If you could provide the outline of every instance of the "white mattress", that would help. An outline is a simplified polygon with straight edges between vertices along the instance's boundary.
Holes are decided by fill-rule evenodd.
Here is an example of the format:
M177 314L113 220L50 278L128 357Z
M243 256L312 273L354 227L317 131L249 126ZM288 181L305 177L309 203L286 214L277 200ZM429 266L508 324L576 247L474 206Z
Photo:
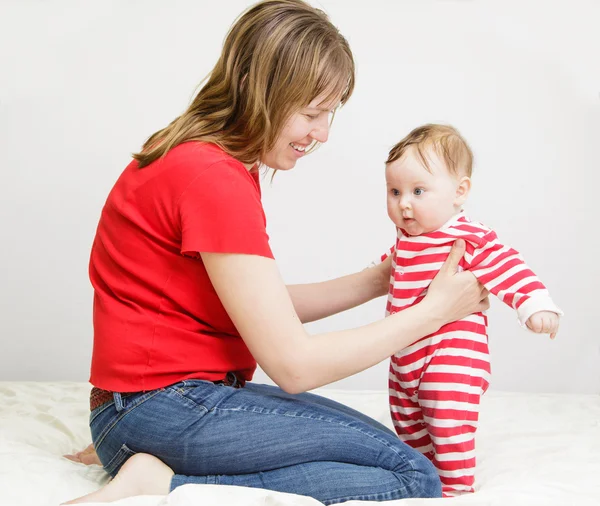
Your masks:
M426 500L414 499L385 503L396 506L435 505L536 506L600 505L600 396L503 393L491 390L483 398L477 444L478 467L475 493L457 498ZM46 383L0 382L0 506L36 506L53 505L97 489L108 479L101 467L87 467L61 458L62 454L82 449L91 441L87 425L89 385L82 383ZM310 498L255 489L210 485L185 485L165 497L149 496L125 499L112 504L122 506L220 506L225 505L312 506L322 504ZM347 404L390 426L386 392L326 390L317 390L318 393ZM351 501L344 504L358 506L361 502Z

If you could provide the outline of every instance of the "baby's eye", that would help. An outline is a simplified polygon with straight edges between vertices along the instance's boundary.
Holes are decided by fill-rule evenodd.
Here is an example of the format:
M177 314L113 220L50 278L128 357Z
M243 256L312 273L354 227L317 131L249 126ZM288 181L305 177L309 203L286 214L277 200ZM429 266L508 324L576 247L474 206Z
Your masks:
M396 189L391 189L390 191L392 195L397 196L401 193Z
M422 195L424 193L424 189L422 188L417 188L414 190L414 194L418 196Z

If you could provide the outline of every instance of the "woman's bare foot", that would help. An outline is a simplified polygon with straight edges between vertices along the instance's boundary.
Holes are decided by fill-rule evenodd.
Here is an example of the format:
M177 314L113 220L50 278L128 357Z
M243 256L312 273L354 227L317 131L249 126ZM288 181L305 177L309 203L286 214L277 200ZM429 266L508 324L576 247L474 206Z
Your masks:
M93 464L98 465L102 465L97 455L93 444L91 444L83 450L74 454L63 455L65 458L74 462L81 463L85 465L91 465Z
M123 465L115 478L98 491L89 494L65 503L64 505L94 502L110 502L137 495L167 495L170 490L171 479L174 473L169 467L157 458L148 454L138 453L129 458Z

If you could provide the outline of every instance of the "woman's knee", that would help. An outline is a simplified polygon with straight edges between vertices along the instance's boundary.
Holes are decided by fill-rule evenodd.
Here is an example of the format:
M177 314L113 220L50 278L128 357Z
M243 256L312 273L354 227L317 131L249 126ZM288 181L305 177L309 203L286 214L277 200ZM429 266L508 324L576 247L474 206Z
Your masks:
M433 498L442 496L442 489L440 479L437 470L430 460L419 452L411 458L411 464L413 469L410 475L411 482L408 486L411 490L410 497L421 498Z

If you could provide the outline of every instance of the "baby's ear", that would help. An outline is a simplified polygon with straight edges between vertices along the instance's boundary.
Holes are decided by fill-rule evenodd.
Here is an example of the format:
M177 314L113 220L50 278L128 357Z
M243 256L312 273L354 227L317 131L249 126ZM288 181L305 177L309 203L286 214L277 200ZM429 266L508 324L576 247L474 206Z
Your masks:
M471 187L471 181L469 177L465 176L459 180L456 190L456 197L454 202L456 206L462 206L466 201L469 195Z

